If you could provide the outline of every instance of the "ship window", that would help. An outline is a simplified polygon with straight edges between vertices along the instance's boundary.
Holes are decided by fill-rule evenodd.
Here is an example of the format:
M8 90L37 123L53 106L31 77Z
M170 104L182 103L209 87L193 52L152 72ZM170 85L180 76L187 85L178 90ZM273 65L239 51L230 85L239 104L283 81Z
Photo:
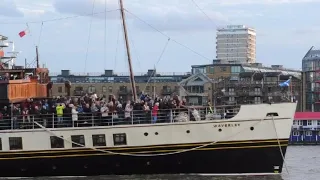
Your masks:
M9 144L10 150L19 150L23 149L22 141L22 137L9 137Z
M312 131L306 131L306 136L312 136Z
M299 131L293 131L293 136L299 136Z
M272 113L267 113L267 117L278 116L279 116L278 113L274 112L270 112Z
M92 135L93 145L94 146L106 146L106 144L105 135L103 134L100 134L96 135Z
M72 135L71 137L71 141L75 143L72 143L72 147L83 147L85 146L85 142L84 135ZM78 144L75 144L76 143Z
M125 133L122 133L118 134L113 134L113 139L115 147L116 146L123 145L127 145L126 133L125 135Z
M61 138L60 138L56 136L50 136L51 146L51 148L64 148L64 140L62 139L63 137L62 135Z

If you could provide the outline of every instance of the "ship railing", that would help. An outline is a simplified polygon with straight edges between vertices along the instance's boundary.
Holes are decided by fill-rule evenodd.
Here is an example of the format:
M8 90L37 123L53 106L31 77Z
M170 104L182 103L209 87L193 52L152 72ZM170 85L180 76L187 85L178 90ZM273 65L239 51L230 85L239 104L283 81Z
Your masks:
M211 107L196 108L175 109L161 109L158 111L156 121L152 110L146 111L140 110L113 112L104 113L96 112L71 114L73 113L65 113L62 115L58 115L55 113L21 115L5 116L0 119L0 130L35 129L44 128L38 126L35 122L39 123L46 128L64 128L81 127L104 126L129 125L169 123L178 123L192 121L214 120L218 119L219 120L232 118L239 112L239 107L232 110L223 108L219 109Z

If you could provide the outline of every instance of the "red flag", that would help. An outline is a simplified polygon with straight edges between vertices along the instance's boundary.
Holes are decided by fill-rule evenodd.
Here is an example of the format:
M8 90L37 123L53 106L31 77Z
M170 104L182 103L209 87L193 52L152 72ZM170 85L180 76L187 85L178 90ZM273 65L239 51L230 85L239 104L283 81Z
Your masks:
M26 31L21 31L19 34L19 35L21 38L25 36L26 35Z

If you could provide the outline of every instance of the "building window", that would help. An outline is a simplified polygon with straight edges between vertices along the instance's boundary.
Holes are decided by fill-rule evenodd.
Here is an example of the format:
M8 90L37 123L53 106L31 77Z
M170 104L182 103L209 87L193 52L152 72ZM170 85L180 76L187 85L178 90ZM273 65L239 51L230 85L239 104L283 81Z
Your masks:
M102 88L102 92L105 93L107 92L107 89L104 85Z
M293 136L299 136L300 135L299 131L293 131Z
M320 120L317 120L317 125L320 126Z
M109 93L112 93L113 91L113 87L111 86L110 85L108 89Z
M209 73L212 74L214 73L214 67L209 67Z
M118 134L113 134L113 139L115 147L116 146L123 145L127 145L126 133L125 135L125 133L122 133Z
M72 135L71 137L71 141L75 143L72 143L72 147L84 147L85 145L85 140L84 135ZM75 144L76 143L78 144ZM82 145L79 145L80 144Z
M192 74L197 74L202 73L206 74L206 68L202 67L203 68L193 68L192 70Z
M59 86L58 89L58 93L62 93L62 91L63 91L61 86Z
M293 125L297 125L297 120L293 120Z
M149 92L150 90L150 86L146 86L146 91Z
M0 137L0 150L2 150L2 139Z
M64 148L64 140L62 139L63 137L62 135L61 138L60 138L56 136L50 136L51 146L51 148Z
M231 73L240 73L241 67L239 66L232 66L231 69Z
M220 67L220 69L222 72L226 71L226 67Z
M310 126L312 125L312 120L307 120L307 125Z
M22 138L23 137L9 137L9 144L10 150L21 150L23 149Z
M306 136L312 136L312 131L306 131Z
M301 126L303 125L303 122L300 120L298 120L297 123L300 127Z
M95 86L89 86L88 89L88 93L95 93L96 91L96 90Z
M103 134L100 134L96 135L92 135L93 145L94 146L106 146L106 142L105 135Z

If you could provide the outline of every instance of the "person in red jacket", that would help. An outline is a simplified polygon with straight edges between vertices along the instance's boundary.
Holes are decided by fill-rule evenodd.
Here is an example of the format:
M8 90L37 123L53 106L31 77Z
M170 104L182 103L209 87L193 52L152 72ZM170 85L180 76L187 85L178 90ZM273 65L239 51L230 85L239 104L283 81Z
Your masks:
M156 123L157 119L157 115L159 110L159 103L158 102L156 103L155 104L152 110L152 123Z

